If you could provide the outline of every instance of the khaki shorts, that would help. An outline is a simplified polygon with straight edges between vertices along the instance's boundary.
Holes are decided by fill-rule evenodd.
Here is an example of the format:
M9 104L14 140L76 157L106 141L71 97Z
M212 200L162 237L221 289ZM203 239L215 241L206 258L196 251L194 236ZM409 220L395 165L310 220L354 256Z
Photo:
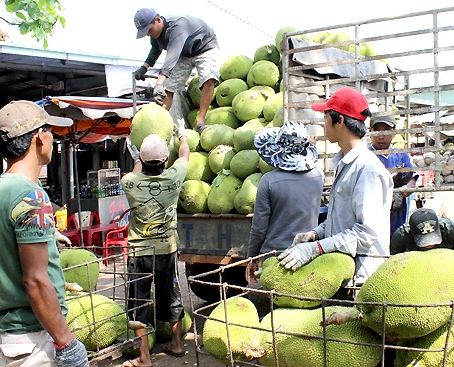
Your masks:
M55 359L55 349L53 345L53 340L47 332L44 329L43 331L24 334L19 334L0 333L0 367L34 367L38 366L43 367L56 367L57 363Z
M213 48L199 55L190 58L186 57L180 57L169 78L165 80L164 85L167 91L175 93L184 90L186 84L195 66L199 79L199 87L201 88L206 81L212 79L216 80L216 85L219 81L220 76L218 63L219 53L219 48Z

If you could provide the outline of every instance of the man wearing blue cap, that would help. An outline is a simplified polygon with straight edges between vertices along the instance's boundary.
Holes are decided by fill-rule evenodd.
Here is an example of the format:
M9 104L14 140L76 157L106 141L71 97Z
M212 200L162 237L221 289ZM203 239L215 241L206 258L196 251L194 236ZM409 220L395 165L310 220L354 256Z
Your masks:
M199 112L196 122L195 130L201 133L206 127L204 120L213 96L215 86L219 83L218 50L217 38L213 30L201 19L193 16L186 15L160 16L153 8L142 8L135 13L134 22L137 29L137 38L150 37L151 49L143 65L135 71L135 78L143 81L148 68L153 66L163 51L166 50L166 56L155 85L153 93L153 97L158 104L164 105L166 109L170 110L175 92L182 91L194 67L197 69L201 94Z

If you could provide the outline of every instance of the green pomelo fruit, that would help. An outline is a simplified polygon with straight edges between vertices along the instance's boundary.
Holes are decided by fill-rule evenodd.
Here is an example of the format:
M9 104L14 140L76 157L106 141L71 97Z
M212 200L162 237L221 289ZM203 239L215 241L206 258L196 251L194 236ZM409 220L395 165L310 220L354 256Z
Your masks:
M272 121L272 126L275 127L282 127L284 123L284 107L282 104L276 111Z
M357 302L387 302L385 324L386 337L392 339L400 339L422 337L434 331L448 322L452 312L451 307L444 306L432 307L423 306L430 304L444 304L454 299L454 280L452 268L454 261L454 252L450 249L433 249L429 251L412 251L391 256L364 282L357 296ZM382 316L383 310L382 306L360 304L356 307L363 313L362 323L378 333L382 333ZM390 306L394 304L409 304L420 306L408 307Z
M267 44L259 47L256 51L254 55L254 64L258 61L265 60L273 62L275 64L279 64L280 58L280 52L274 44Z
M210 167L213 172L217 174L223 170L230 170L230 162L233 157L236 153L233 147L228 145L221 145L223 144L217 146L211 150L208 156L208 160Z
M258 167L259 155L255 149L245 149L247 150L242 150L236 153L232 159L230 163L230 169L235 176L241 179L245 179L248 176L259 171Z
M277 33L275 39L275 45L277 49L281 52L282 52L281 41L282 43L284 33L291 33L298 32L300 29L296 27L292 26L283 26ZM308 38L306 35L303 34L301 35L296 36L304 40L308 40Z
M173 134L173 119L170 113L165 108L154 103L150 103L142 107L133 117L131 125L130 138L132 145L135 145L140 151L140 147L144 138L151 134L156 134L165 140L167 144L169 144Z
M273 62L265 60L261 60L253 64L248 73L247 78L247 84L251 87L258 85L265 85L273 87L279 82L280 78L280 73L278 67Z
M363 326L357 321L342 325L330 325L325 328L319 324L323 319L322 307L310 310L306 309L298 309L280 308L268 314L261 320L261 328L268 330L262 331L261 344L265 350L265 355L257 360L261 366L276 367L276 353L280 367L325 367L325 345L327 355L328 365L335 367L374 367L378 365L381 359L381 341L379 336L371 330ZM331 306L324 309L326 315L336 311L341 312L347 307Z
M68 249L60 252L60 263L64 273L65 281L68 283L78 283L83 289L83 291L87 292L91 290L94 290L97 284L99 276L99 263L96 256L91 252L85 249ZM72 267L77 266L76 268L65 270L68 268Z
M208 163L208 153L204 152L191 152L189 158L188 170L185 177L185 181L190 180L198 180L207 182L211 182L216 175L216 174L212 172Z
M156 320L157 325L156 326L156 331L157 341L161 343L170 342L172 339L172 331L169 322L159 321L161 320ZM184 338L184 337L192 327L192 319L189 313L184 309L184 316L182 322L181 337Z
M202 147L206 152L210 152L215 146L223 144L228 145L233 145L233 135L235 130L229 126L216 124L214 125L210 125L204 130L202 132L200 136L200 143Z
M233 100L232 103L233 111L238 119L243 122L256 118L261 117L263 110L263 106L266 100L260 91L254 90L248 90L239 93Z
M204 181L196 180L188 180L183 183L179 196L179 205L189 214L200 213L204 213L208 212L208 195L211 189L210 185Z
M234 360L248 361L263 354L263 349L260 345L260 331L258 328L260 325L258 313L254 304L248 299L241 297L232 297L221 303L211 312L203 327L203 344L208 353L212 355L221 363L225 365L230 358L230 348Z
M123 356L131 358L139 357L140 355L140 347L136 347L138 348L129 348L122 351ZM148 348L151 352L155 344L156 340L156 332L153 332L147 335L148 339ZM128 329L128 332L120 336L120 340L124 340L133 339L135 338L135 334L133 329Z
M188 145L191 152L202 151L203 149L200 144L200 135L195 130L189 129L185 129L187 138ZM179 139L175 137L173 141L173 146L175 151L178 152L180 147L180 141Z
M272 121L278 109L283 106L283 92L279 92L272 96L267 99L263 107L263 115L266 121Z
M221 65L219 70L221 76L224 81L235 78L242 79L246 79L249 70L253 64L253 60L248 57L244 55L234 55L227 58Z
M259 171L263 174L264 174L271 171L275 169L276 168L272 166L267 163L260 157L259 160Z
M321 297L330 298L338 291L342 284L352 279L355 271L355 262L351 256L338 252L331 252L320 256L295 271L289 270L280 264L277 257L270 257L263 262L262 271L259 277L262 287L266 290L273 290L280 293L302 297L313 297L317 300L300 300L292 297L282 296L276 296L273 300L275 304L281 307L302 308L311 308L321 305Z
M320 31L316 33L309 38L309 41L321 44L330 34L330 32L326 31Z
M211 110L213 111L208 112L205 118L205 124L209 125L213 125L218 124L225 125L235 129L240 125L240 122L234 113L232 107L228 106L223 106L225 107L221 107Z
M266 121L262 118L255 118L248 121L242 126L238 128L234 131L233 138L233 146L236 152L247 149L255 149L254 142L254 136L256 132L264 128L263 123Z
M226 106L231 106L233 98L239 93L249 88L247 84L244 80L238 78L229 79L224 81L217 87L215 99L219 107Z
M258 187L262 174L260 173L254 173L246 177L241 188L237 194L234 199L234 205L236 210L241 214L249 214L254 212L254 206Z
M208 195L208 207L211 213L216 214L223 214L230 213L234 208L233 200L236 195L240 189L242 185L243 181L232 173L227 173L224 171L219 173L213 181L211 186L211 190Z
M115 302L109 298L99 294L92 294L73 299L67 300L68 312L66 319L68 326L73 332L77 339L83 343L88 351L94 351L105 348L111 345L117 338L126 333L127 327L127 316L123 309Z
M349 36L346 32L340 31L336 32L334 32L329 35L322 43L323 44L328 44L342 42L350 40ZM336 48L347 51L349 50L349 45L346 45L342 46L335 46Z
M274 89L272 87L268 86L261 85L257 85L250 88L250 90L256 90L260 91L265 98L266 99L267 99L272 96L276 93Z

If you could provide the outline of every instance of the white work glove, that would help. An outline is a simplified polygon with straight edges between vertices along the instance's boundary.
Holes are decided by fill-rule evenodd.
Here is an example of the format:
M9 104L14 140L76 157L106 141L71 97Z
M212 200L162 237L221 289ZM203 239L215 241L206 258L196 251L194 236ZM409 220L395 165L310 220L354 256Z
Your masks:
M308 263L323 253L317 242L308 242L306 243L300 243L293 246L289 248L282 253L278 257L279 262L280 260L280 265L284 266L286 269L290 269L294 272L304 265Z
M313 231L309 231L309 232L298 233L294 238L293 242L291 246L292 247L299 243L316 241L318 238L317 232Z
M187 135L185 127L185 123L184 119L180 118L182 119L177 119L174 123L173 130L174 136L178 139L183 136L187 136Z
M65 246L71 246L72 243L71 243L70 239L61 233L56 229L55 232L55 238L57 242L57 245L64 247Z
M131 142L128 137L126 142L127 146L128 149L135 164L137 161L139 161L139 151L136 146L131 144Z
M397 211L401 209L403 201L403 196L401 192L395 192L393 195L392 205L391 210L393 211Z

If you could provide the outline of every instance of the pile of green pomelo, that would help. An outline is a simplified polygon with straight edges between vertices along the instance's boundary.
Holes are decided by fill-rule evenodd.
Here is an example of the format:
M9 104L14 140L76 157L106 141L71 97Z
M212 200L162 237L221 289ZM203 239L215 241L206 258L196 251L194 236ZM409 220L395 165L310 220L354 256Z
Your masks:
M200 134L193 130L199 110L201 93L197 74L191 79L186 92L193 108L187 116L187 137L191 152L188 171L181 192L179 202L179 212L191 214L198 213L209 213L218 214L233 213L246 214L253 213L258 184L263 174L274 169L260 158L253 144L254 133L262 129L272 127L282 127L284 120L281 63L281 41L284 33L297 32L299 28L287 26L280 29L277 33L274 44L265 44L256 49L253 59L243 55L232 55L221 63L220 70L221 80L215 91L204 123L210 126ZM173 163L177 157L180 142L172 137L173 117L163 108L155 104L148 104L138 111L133 120L131 128L131 142L139 148L144 137L153 132L162 136L169 144L169 165ZM309 37L301 34L300 38L323 44L348 41L350 37L344 32L319 32ZM371 56L377 54L369 44L362 44L359 49L362 56ZM353 43L347 51L355 52Z

